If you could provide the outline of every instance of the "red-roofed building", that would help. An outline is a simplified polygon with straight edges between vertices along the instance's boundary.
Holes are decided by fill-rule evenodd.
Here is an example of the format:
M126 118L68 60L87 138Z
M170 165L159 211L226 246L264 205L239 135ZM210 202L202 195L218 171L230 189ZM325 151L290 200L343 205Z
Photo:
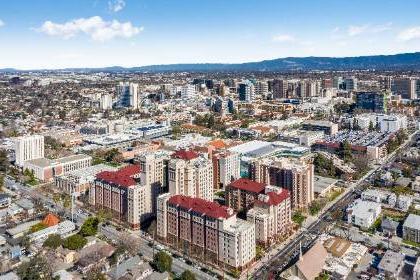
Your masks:
M104 171L97 174L94 184L90 187L89 198L90 204L97 209L102 209L110 211L114 220L127 224L134 229L140 228L140 223L149 218L153 215L153 200L152 187L148 184L141 183L140 174L141 170L140 165L130 165L115 171Z
M239 212L241 211L250 209L253 205L255 200L257 200L259 194L265 193L264 192L266 184L257 182L246 178L241 178L230 183L226 188L225 195L226 202L228 206Z
M184 150L179 150L172 154L172 158L176 158L186 160L188 161L196 158L199 157L199 154L192 150L186 150L182 149Z
M237 218L232 209L214 202L182 195L172 195L168 193L158 197L157 204L157 228L158 238L177 250L194 258L200 259L202 261L225 268L226 270L237 269L243 270L251 265L255 258L255 228L254 224Z
M292 226L290 193L285 189L273 186L267 186L265 190L265 194L260 194L254 203L254 207L247 212L247 221L254 223L256 232L256 241L260 244L267 246L272 244L280 240L284 237L291 233Z

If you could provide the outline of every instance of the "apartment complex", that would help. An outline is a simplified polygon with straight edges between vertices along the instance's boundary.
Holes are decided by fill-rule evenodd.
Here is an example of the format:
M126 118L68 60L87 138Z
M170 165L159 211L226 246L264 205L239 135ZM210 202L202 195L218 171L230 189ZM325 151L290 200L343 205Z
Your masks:
M185 254L211 264L216 265L220 268L228 270L233 269L243 270L251 265L255 258L255 228L254 224L237 218L232 209L214 202L208 201L198 198L194 198L182 195L172 195L168 193L158 197L157 224L157 228L158 238L169 244L169 245Z
M23 136L15 138L14 142L15 146L15 159L16 157L15 164L18 166L23 167L24 163L29 160L38 159L44 157L44 136L40 135L33 135L29 136Z
M49 181L53 180L56 176L65 175L70 172L83 169L91 166L92 157L87 155L82 154L78 154L52 160L45 158L41 158L25 161L23 166L24 170L28 169L28 170L32 171L37 179L43 181Z
M258 182L245 178L240 178L227 185L225 195L226 204L237 212L245 211L249 209L253 206L259 195L264 193L266 185L265 183Z
M413 214L409 214L409 215L404 222L403 227L403 238L410 241L418 243L420 243L420 216Z
M314 167L312 163L304 160L287 158L272 158L257 159L251 162L249 166L249 170L250 178L256 181L264 184L277 186L289 190L291 197L291 204L293 209L302 208L306 208L314 199Z
M396 78L392 80L391 85L391 90L393 94L398 94L399 96L400 94L403 99L413 99L417 98L417 92L416 92L418 80L409 78Z
M256 242L265 246L272 244L289 234L292 228L290 194L287 190L273 186L267 186L265 189L265 193L258 195L258 199L254 201L254 206L247 213L247 221L251 222L255 224L255 232Z
M233 152L227 151L217 151L212 154L213 172L213 176L214 190L220 189L225 187L234 180L238 179L240 176L240 158L238 153Z
M200 198L211 201L213 200L213 166L212 161L208 159L205 155L201 155L191 150L179 150L172 155L168 165L168 182L169 192L173 195L177 194Z
M120 82L118 86L117 87L117 92L119 96L119 98L117 104L120 107L126 107L134 109L138 109L138 84L134 83L126 82Z
M89 201L91 205L97 209L102 209L108 211L112 214L112 218L120 222L128 225L134 229L139 229L141 223L149 218L153 216L153 199L152 189L147 185L141 184L140 179L140 165L130 165L115 171L105 171L98 174L94 183L89 192Z

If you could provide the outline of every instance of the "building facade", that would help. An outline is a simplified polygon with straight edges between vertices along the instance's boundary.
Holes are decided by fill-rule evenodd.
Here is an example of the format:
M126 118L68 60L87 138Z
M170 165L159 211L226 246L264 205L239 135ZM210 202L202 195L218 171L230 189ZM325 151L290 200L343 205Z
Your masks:
M225 188L228 184L240 177L240 158L238 153L227 151L220 151L218 152L214 152L212 156L213 168L213 176L214 190L221 189Z
M16 156L15 165L22 167L25 161L42 158L44 157L44 136L40 135L32 135L30 136L24 136L18 137L14 140L15 146L15 158Z

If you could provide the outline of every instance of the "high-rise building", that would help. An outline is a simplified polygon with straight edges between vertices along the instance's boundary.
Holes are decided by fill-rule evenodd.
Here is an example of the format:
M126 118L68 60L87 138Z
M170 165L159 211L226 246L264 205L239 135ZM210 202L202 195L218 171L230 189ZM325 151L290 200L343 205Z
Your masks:
M262 182L258 182L245 178L239 178L226 186L225 195L225 200L227 205L231 208L238 212L246 211L250 209L258 198L259 195L264 193L266 184Z
M357 91L357 78L352 77L350 78L346 78L344 81L344 87L345 87L344 89L348 91Z
M110 94L102 94L100 100L100 108L101 110L105 110L112 109L113 102L112 95Z
M273 98L275 99L286 98L287 96L288 85L288 81L286 80L282 80L276 79L272 81L272 88Z
M239 84L238 89L239 99L240 101L251 102L255 99L254 85L249 81L245 81L247 82L241 83Z
M243 270L247 268L254 262L256 254L255 224L237 218L232 209L214 202L201 199L180 195L172 195L168 193L158 197L157 224L157 234L159 239L165 242L174 248L189 256L214 265L218 265L221 269L228 270L236 269Z
M261 96L266 96L268 93L268 83L265 81L257 81L255 84L255 94Z
M218 189L223 188L232 182L240 177L240 161L239 154L234 152L226 151L217 151L212 154L213 170L213 174L214 190Z
M323 79L321 82L321 88L324 89L333 88L333 79L327 78L328 79Z
M251 222L255 224L255 229L256 243L266 245L264 246L270 245L289 234L292 228L290 195L288 191L278 187L270 186L266 186L264 194L260 194L257 200L254 201L254 206L247 213L247 221Z
M186 100L194 98L196 95L196 87L197 86L188 84L183 86L182 86L180 91L181 93L181 98Z
M392 93L396 95L400 95L404 99L414 99L416 98L417 80L409 78L397 78L392 80L391 89Z
M130 165L115 171L105 171L96 175L94 185L90 187L89 196L89 203L97 209L106 210L111 214L112 218L122 223L125 223L134 229L140 229L140 224L153 216L153 200L150 185L142 184L140 178L140 165Z
M303 80L305 81L300 81L297 83L296 92L297 97L301 98L308 97L313 97L317 95L317 85L315 81L311 81Z
M213 168L212 161L202 155L190 150L179 150L172 155L168 165L168 179L169 193L176 195L178 194L201 198L206 200L213 201Z
M16 156L15 165L22 167L26 161L35 159L44 158L44 136L40 135L33 135L31 136L23 136L15 138L14 142L15 146L15 158Z
M117 91L119 98L117 103L119 107L123 107L135 109L138 109L138 84L129 82L120 82L118 86L117 87Z
M289 191L291 195L291 204L293 209L307 208L314 199L314 167L312 163L303 160L284 158L266 158L253 161L249 166L249 173L251 178L256 181L264 184L277 186L285 189Z
M356 108L380 113L382 112L386 112L387 108L386 107L386 100L385 95L384 93L376 92L360 92L356 94Z

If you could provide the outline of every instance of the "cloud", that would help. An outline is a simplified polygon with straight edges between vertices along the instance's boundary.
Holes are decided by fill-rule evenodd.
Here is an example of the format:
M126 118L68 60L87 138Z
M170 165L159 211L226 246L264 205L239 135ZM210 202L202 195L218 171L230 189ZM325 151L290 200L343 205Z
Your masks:
M273 41L278 42L292 42L296 40L292 35L284 34L280 35L277 35L272 38Z
M4 26L5 25L4 20L3 22L0 18L0 27Z
M130 22L120 22L117 20L105 21L99 16L94 16L89 18L81 18L62 23L56 23L49 21L44 22L41 27L36 29L39 32L41 32L51 36L61 37L65 39L71 38L81 33L90 36L92 40L101 42L113 39L117 37L126 38L130 38L136 35L142 31L144 27L136 27Z
M416 26L414 27L408 28L402 31L398 34L398 39L402 41L409 41L415 39L419 39L420 37L420 26Z
M392 29L391 28L392 24L393 23L389 22L388 23L381 25L372 25L368 24L355 26L356 25L352 25L348 27L347 32L349 36L356 36L361 34L372 33L378 33Z
M332 33L336 33L340 31L340 27L336 27L330 32Z
M108 7L110 11L114 12L118 12L122 10L125 6L126 4L124 0L109 0L108 3Z

